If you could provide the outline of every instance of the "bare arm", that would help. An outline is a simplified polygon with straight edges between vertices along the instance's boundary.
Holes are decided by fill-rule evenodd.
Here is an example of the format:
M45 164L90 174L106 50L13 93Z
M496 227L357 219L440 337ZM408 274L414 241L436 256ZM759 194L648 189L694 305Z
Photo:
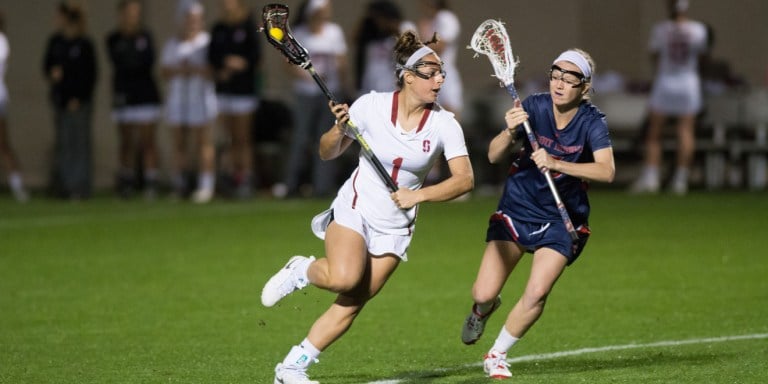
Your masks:
M508 128L499 133L494 137L489 145L488 156L490 163L494 164L506 158L515 143L516 128L521 124L528 119L528 115L521 106L521 102L517 101L514 107L508 110L505 114L505 121Z
M391 198L399 208L408 209L419 203L429 201L437 202L450 200L460 196L474 188L474 176L471 164L468 156L461 156L450 159L448 163L451 176L437 184L415 190L401 187L398 191L391 194Z
M592 181L611 183L614 179L615 173L615 168L613 152L611 147L607 147L593 152L594 162L588 163L576 163L554 159L542 148L534 152L531 157L540 169L548 169L551 171L562 173L575 177Z
M326 132L321 136L319 146L319 155L322 160L331 160L336 158L342 154L350 145L353 140L345 135L346 131L346 123L349 119L348 110L348 105L344 104L333 105L333 102L329 102L329 107L331 111L336 117L336 123Z

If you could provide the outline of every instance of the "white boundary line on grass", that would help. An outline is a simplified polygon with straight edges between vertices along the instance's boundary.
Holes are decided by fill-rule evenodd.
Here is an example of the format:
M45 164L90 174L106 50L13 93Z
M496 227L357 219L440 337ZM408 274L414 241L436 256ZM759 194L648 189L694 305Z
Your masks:
M664 347L697 344L715 343L744 340L764 339L768 338L768 332L761 334L757 334L730 336L681 340L662 341L642 344L630 344L588 348L542 354L528 355L507 359L509 363L536 361L552 359L569 356L574 356L593 353L622 350ZM404 381L400 379L385 380L370 382L366 384L399 384ZM480 366L480 363L475 363L462 366L467 367ZM447 370L443 368L433 370L437 372Z

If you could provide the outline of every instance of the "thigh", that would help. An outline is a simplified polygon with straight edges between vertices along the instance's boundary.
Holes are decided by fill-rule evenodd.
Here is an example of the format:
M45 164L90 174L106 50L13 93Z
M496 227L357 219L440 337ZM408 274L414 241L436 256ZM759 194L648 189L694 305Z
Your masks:
M350 288L357 285L363 278L368 261L366 243L362 235L356 231L332 221L327 227L325 235L325 247L328 277L329 281L338 286L345 288Z
M336 299L335 304L341 305L346 307L350 306L359 308L379 293L392 274L393 274L400 262L400 259L396 255L374 256L367 254L368 262L365 267L361 281L353 290L339 294Z
M476 279L473 288L474 296L482 302L492 300L502 289L508 277L523 255L523 250L515 242L499 240L492 240L487 243Z
M534 252L530 276L526 288L526 292L535 293L539 296L545 296L551 291L552 287L564 270L568 263L568 259L561 253L551 248L543 247Z

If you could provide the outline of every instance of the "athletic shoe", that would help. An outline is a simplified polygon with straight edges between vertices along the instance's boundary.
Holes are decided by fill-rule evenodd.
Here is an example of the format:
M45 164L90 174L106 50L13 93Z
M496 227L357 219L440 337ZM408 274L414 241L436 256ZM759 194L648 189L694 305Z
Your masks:
M203 188L197 190L193 193L192 200L194 203L203 204L207 203L211 201L214 195L213 189Z
M629 190L630 194L654 194L658 193L660 188L659 181L655 179L648 177L640 177L630 186Z
M12 192L17 202L21 203L25 203L29 201L29 195L25 189L21 188L12 188Z
M279 362L275 368L275 373L274 384L320 384L316 381L310 380L305 369L297 366L289 365L284 365Z
M484 331L485 325L491 314L501 305L501 300L499 296L495 300L491 309L487 314L479 314L476 303L473 305L472 310L465 320L462 329L462 333L461 337L464 344L469 345L473 344L479 340Z
M491 378L498 379L504 379L511 378L512 374L509 368L509 364L506 359L507 355L506 352L500 352L492 350L487 354L485 355L483 364L485 373Z
M295 291L306 287L309 283L308 279L302 275L305 273L298 271L305 271L308 264L314 261L316 257L293 256L283 268L270 278L263 288L261 296L262 304L267 307L271 307L287 295Z

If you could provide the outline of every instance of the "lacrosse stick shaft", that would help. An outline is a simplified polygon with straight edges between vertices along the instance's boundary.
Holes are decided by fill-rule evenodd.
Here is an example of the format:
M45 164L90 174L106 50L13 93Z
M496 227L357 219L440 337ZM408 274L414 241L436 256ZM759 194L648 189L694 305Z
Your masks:
M579 237L577 232L571 221L566 208L560 196L549 169L547 169L543 172L556 204L557 208L572 240L577 241ZM523 125L527 138L531 146L533 151L538 150L540 146L533 132L529 122L526 120ZM517 103L519 97L513 83L505 86L508 92Z
M354 124L349 120L347 120L346 125L348 130L354 135L361 147L363 155L373 166L380 177L385 183L390 191L394 192L398 191L398 187L381 162L375 155L365 139ZM317 73L311 63L307 63L304 67L310 74L315 81L329 100L338 105L338 102L321 77Z

